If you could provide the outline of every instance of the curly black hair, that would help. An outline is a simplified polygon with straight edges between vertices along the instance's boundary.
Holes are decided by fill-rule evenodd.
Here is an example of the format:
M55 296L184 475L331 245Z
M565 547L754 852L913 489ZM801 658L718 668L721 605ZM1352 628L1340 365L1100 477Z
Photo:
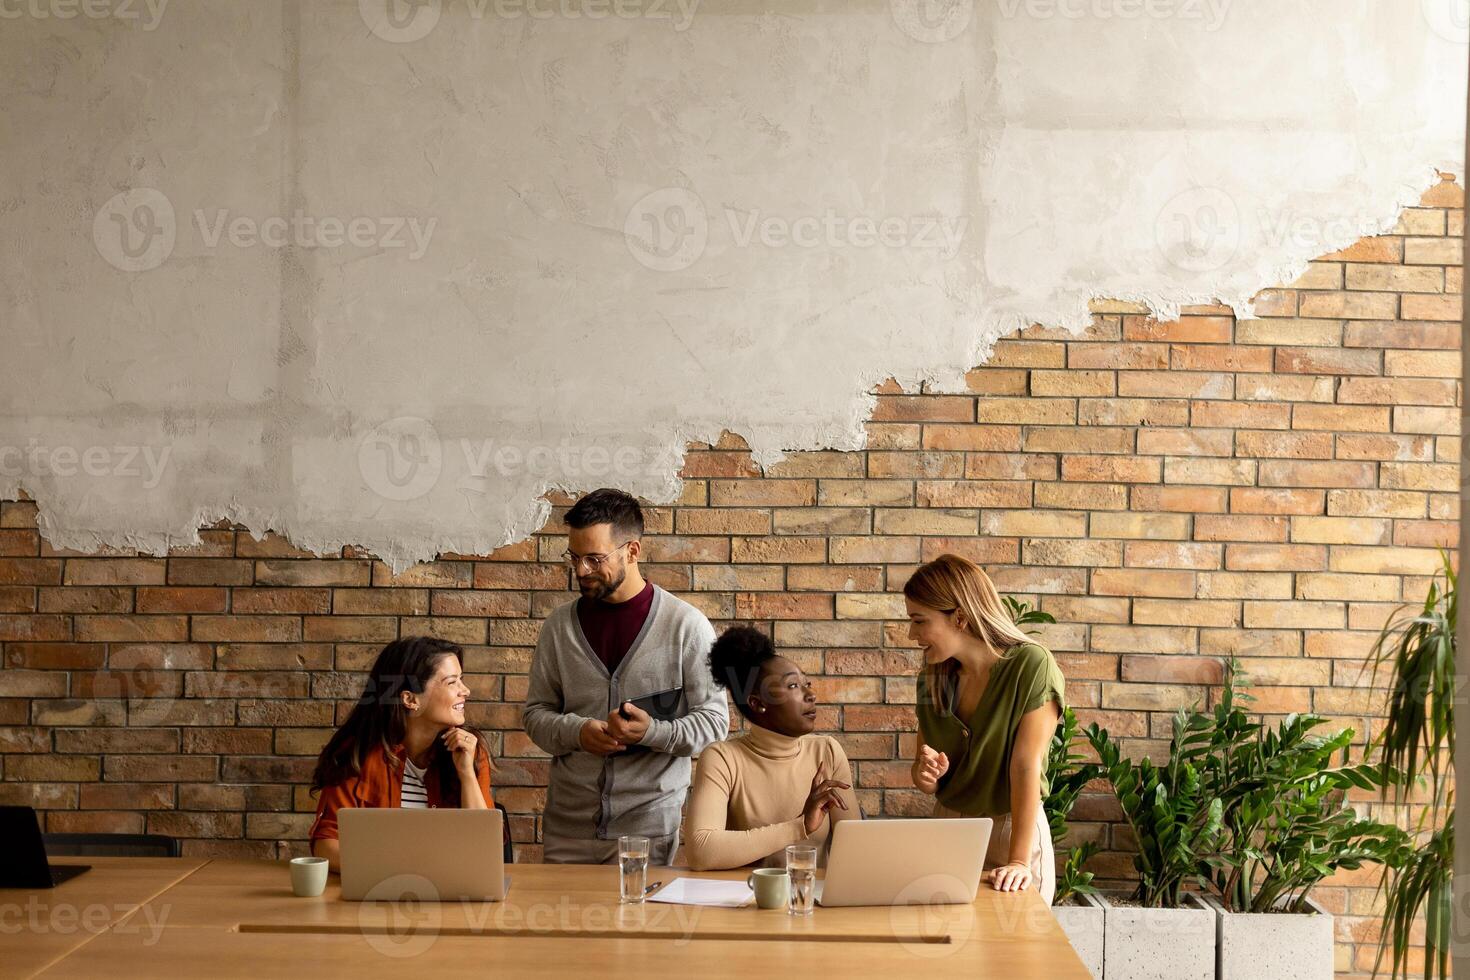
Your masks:
M714 643L709 654L709 665L716 685L730 690L737 709L747 718L753 717L747 702L749 696L757 690L761 665L777 656L772 640L757 629L745 625L728 628Z

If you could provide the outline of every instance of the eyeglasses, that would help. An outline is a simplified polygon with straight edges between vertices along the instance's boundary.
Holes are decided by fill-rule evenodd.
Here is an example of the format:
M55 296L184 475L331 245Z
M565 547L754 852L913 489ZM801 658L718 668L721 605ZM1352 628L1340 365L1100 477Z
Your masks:
M579 557L569 550L563 551L562 558L569 563L575 572L584 561L592 572L596 572L618 551L630 544L631 540L618 545L613 552L605 554L590 554Z

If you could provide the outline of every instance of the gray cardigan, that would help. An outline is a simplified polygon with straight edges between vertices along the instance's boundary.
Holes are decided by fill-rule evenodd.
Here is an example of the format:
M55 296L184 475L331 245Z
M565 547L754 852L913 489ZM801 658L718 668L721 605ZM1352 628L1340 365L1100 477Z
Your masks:
M576 613L576 600L560 606L547 618L540 631L522 714L524 727L531 740L552 756L544 824L544 833L575 839L615 839L621 835L668 836L677 830L691 775L690 757L729 734L729 717L723 690L715 686L706 660L715 636L711 623L694 607L657 586L645 625L612 675L589 646ZM675 721L653 720L640 744L651 751L621 752L604 758L581 750L578 732L587 719L604 719L623 702L676 688L682 689Z

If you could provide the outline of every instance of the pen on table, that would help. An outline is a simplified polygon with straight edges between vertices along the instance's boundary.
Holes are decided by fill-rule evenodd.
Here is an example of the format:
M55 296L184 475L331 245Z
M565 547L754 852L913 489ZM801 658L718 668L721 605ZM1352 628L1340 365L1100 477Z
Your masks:
M654 881L646 886L644 890L644 896L650 894L662 885L662 881Z

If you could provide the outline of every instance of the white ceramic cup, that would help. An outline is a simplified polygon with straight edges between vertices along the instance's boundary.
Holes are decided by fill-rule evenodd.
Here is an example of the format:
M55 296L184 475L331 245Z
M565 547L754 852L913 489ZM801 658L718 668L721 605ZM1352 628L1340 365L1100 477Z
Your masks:
M329 872L328 859L319 857L298 857L290 861L290 875L292 891L298 897L314 897L322 895L328 880Z

